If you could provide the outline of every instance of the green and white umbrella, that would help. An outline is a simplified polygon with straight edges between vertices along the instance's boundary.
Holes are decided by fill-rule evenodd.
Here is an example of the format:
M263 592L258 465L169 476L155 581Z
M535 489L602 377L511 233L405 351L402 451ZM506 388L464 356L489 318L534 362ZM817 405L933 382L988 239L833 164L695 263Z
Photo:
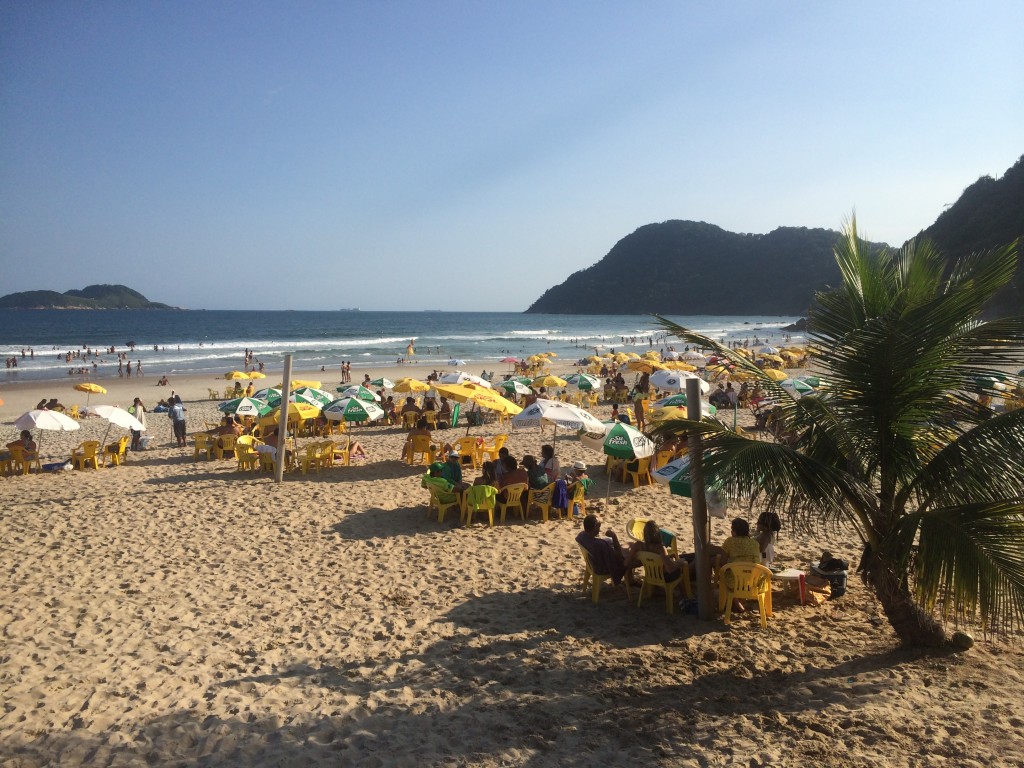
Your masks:
M378 420L384 416L384 411L373 402L354 397L346 397L335 401L323 408L322 414L325 418L333 421L362 422Z
M509 380L498 383L496 386L512 394L525 395L532 394L532 391L530 387L515 379L509 379Z
M297 388L290 393L289 397L289 401L294 402L301 402L318 408L322 408L335 400L334 396L323 390L312 387L305 386Z
M272 411L273 407L269 405L266 401L249 397L241 397L221 403L217 407L219 411L228 414L234 414L240 417L251 417L258 418L266 415Z
M370 383L372 386L379 387L386 389L393 389L394 383L389 379L385 377L381 377L376 379L371 380Z
M784 379L779 385L792 394L798 399L803 396L815 392L814 387L807 382L799 379Z
M348 398L355 398L369 402L375 402L381 399L377 394L366 388L361 385L353 385L343 389L339 386L338 390L342 395L341 399Z
M273 408L279 406L282 394L281 388L265 388L255 392L252 396L253 399L263 400L266 403Z
M631 460L645 458L655 455L655 445L653 441L635 427L621 422L615 422L607 431L602 442L603 453L614 458Z
M650 404L650 411L652 414L665 409L680 408L686 409L687 403L687 398L685 393L678 393L656 401ZM701 412L702 416L713 415L717 414L717 408L709 403L701 400Z
M652 472L652 476L655 482L668 485L671 494L688 498L692 498L692 486L690 472L690 456L684 456L667 463L662 467ZM706 488L706 499L708 513L712 516L722 519L726 518L726 509L727 505L725 497L720 491L719 486L713 482L708 482Z
M600 380L596 377L585 373L575 373L565 377L568 386L586 392L598 390L601 386Z

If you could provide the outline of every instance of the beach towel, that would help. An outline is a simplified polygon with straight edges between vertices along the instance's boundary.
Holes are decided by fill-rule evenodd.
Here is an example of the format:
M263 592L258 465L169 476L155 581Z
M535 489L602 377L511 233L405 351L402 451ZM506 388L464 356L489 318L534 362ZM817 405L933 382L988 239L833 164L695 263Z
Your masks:
M569 500L566 482L561 478L555 481L551 502L551 507L558 509L567 509L569 505Z

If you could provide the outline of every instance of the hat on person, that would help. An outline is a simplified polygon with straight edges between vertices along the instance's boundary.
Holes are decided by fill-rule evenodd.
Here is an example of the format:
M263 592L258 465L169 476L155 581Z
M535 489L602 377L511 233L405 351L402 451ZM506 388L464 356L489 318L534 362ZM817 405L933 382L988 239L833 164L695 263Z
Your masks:
M573 468L576 470L581 470L586 471L587 467L586 463L582 461L575 461L573 464Z
M447 458L451 459L452 458L459 458L460 454L456 451L452 451L447 454Z

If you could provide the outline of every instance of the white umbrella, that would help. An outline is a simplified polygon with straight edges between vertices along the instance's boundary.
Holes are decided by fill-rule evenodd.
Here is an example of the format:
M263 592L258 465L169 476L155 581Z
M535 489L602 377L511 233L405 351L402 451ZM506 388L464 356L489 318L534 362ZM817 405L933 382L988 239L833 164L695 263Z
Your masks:
M100 445L105 446L110 429L110 425L116 425L123 428L138 431L145 431L145 426L131 414L115 405L99 405L92 408L90 412L108 420L108 426Z
M73 431L81 428L78 422L60 412L43 409L27 411L15 421L15 427L20 430L29 430L36 429L54 431ZM41 434L38 444L41 445ZM39 451L37 446L37 456Z
M687 379L696 379L700 381L700 389L702 393L707 393L710 389L710 385L704 380L692 373L684 371L664 370L659 370L652 373L649 379L650 385L660 390L675 392L685 392Z
M454 371L440 376L439 383L448 384L463 384L469 382L491 389L492 387L491 383L480 377L472 374L461 371Z
M677 359L697 364L697 367L701 367L707 364L707 358L702 354L694 350L690 350L678 355Z
M799 379L784 379L779 385L792 394L798 399L807 394L813 393L815 391L813 387L806 382Z
M766 354L777 355L781 351L777 348L770 346L763 346L757 351L762 354Z
M600 380L595 376L583 373L575 373L565 377L568 386L583 391L593 391L600 387Z
M381 397L375 393L361 385L353 385L341 391L341 395L339 399L351 398L355 398L366 401L380 401Z
M517 426L537 426L546 421L562 428L574 431L583 429L587 432L599 432L604 434L605 426L601 421L588 412L572 404L545 399L538 399L537 401L512 418L512 425Z
M532 394L532 389L516 379L511 379L499 383L497 387L506 391L522 395Z

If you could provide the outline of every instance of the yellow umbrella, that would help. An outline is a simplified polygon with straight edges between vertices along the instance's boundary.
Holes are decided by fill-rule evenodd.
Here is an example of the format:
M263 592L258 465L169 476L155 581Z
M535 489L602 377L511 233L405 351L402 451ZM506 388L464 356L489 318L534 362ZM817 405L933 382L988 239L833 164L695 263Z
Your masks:
M767 360L778 363L782 363L784 362L782 357L778 355L772 354L768 354L764 355L761 355L761 358Z
M234 380L249 379L250 377L248 373L241 371L236 370L231 372L224 374L224 378L228 380Z
M777 382L785 380L789 376L785 372L777 369L765 369L761 372L768 378Z
M482 407L515 415L521 412L522 408L511 401L499 395L491 389L471 384L439 384L436 388L438 392L461 403L473 401Z
M89 382L74 384L73 389L79 391L87 393L87 406L89 402L89 399L93 393L100 394L106 394L107 390L101 386L97 384Z
M432 388L428 384L413 378L407 377L398 380L392 390L394 392L404 393L419 392L425 392Z
M305 380L300 380L292 379L289 390L293 390L300 387L309 387L317 389L321 388L321 381ZM279 383L276 388L282 389L283 385Z
M535 378L531 383L531 386L536 387L556 387L567 386L567 380L549 374Z
M320 413L321 409L309 404L298 402L288 402L288 418L296 417L301 419L316 418ZM260 419L259 423L264 426L278 423L280 412L280 407L275 407L273 411Z
M262 379L267 377L264 373L257 371L253 371L248 374L248 378L253 379Z
M634 371L641 371L649 374L654 372L656 370L662 370L667 368L667 366L661 363L651 360L634 360L627 363L627 369Z
M558 357L557 353L556 353L552 351L545 351L547 352L539 353L540 356L545 357L551 358L552 357Z
M735 348L733 351L737 353L746 357L749 357L751 353L748 349L740 347L741 348Z
M661 356L659 352L655 350L649 350L644 353L643 357L649 359L661 361Z
M628 358L633 359L640 359L640 355L635 352L630 352L625 353L625 354Z
M673 370L692 372L697 370L696 367L688 363L681 361L676 361L664 364Z

